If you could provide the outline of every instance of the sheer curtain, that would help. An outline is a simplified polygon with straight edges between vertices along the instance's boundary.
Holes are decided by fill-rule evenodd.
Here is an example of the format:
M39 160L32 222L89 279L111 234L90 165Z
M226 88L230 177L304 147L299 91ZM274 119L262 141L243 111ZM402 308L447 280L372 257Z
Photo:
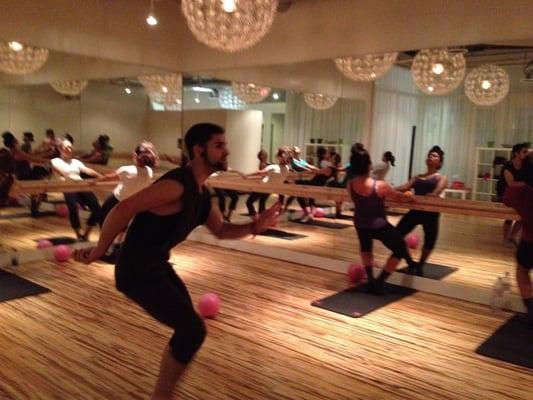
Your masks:
M462 180L472 187L474 180L476 147L486 147L489 141L495 142L495 146L533 141L533 86L520 82L521 70L517 68L506 68L511 78L511 89L507 97L495 106L487 107L476 106L464 94L463 85L447 96L429 96L417 91L408 68L395 67L386 77L376 82L371 147L371 155L376 161L386 149L392 151L397 158L397 167L392 169L387 178L396 184L407 180L412 124L417 126L413 168L415 174L424 171L427 151L434 145L439 145L445 152L445 161L442 171L451 180Z
M311 138L322 138L324 143L328 141L338 143L340 138L343 144L350 144L361 140L363 130L364 112L365 105L363 101L352 100L348 99L339 99L335 105L331 108L326 110L316 110L308 106L301 95L287 93L285 130L284 143L288 145L297 145L301 146L306 143L309 143Z
M397 185L407 180L408 173L412 126L417 125L418 94L410 76L409 70L395 66L385 77L376 82L373 106L373 118L370 149L370 153L374 163L379 162L384 151L391 151L396 158L396 167L390 169L386 179Z

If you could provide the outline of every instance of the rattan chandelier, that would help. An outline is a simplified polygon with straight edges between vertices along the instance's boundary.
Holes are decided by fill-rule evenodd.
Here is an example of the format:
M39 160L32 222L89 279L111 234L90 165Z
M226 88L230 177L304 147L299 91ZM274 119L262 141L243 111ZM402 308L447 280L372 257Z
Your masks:
M304 99L305 103L312 108L318 110L325 110L330 108L334 106L338 99L338 97L325 95L321 94L311 93L304 93Z
M449 93L458 87L461 83L465 75L466 64L463 51L450 51L447 49L425 49L419 51L415 57L411 69L412 78L419 89L425 93L431 95L443 95Z
M474 104L482 106L491 106L497 104L506 97L509 91L510 87L509 77L505 69L493 64L486 64L472 70L467 76L465 80L465 94Z
M167 111L180 111L182 108L182 78L181 74L177 74L173 74L159 75L139 76L138 79L142 84L146 90L149 96L151 101L160 105Z
M233 82L232 85L235 95L247 103L251 104L253 103L257 103L263 100L270 94L271 88L259 86L252 83L237 82Z
M396 51L391 53L375 54L369 54L360 56L336 58L334 61L336 66L346 77L355 81L372 81L384 75L393 65L397 58L398 54Z
M66 96L79 96L83 90L87 87L89 81L83 80L74 80L72 81L61 81L50 83L53 89L59 93Z
M272 25L278 4L278 0L181 0L182 10L188 26L197 40L212 48L232 53L247 49L258 43L269 31Z
M49 53L48 49L24 45L18 42L12 41L10 42L0 42L0 71L10 74L21 75L27 74L35 72L44 66L48 58Z

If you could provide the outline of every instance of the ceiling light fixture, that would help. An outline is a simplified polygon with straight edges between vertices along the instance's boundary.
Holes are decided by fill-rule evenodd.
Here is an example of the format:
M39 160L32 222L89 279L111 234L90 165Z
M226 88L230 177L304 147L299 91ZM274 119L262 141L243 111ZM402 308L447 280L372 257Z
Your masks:
M181 111L182 97L182 76L179 74L168 74L166 75L161 75L139 76L138 79L141 82L149 96L151 101L158 104L168 111Z
M247 49L258 43L269 31L273 22L278 4L278 0L236 0L232 1L226 0L221 1L205 0L181 0L182 10L189 28L197 40L212 48L232 53Z
M270 94L271 88L267 87L263 87L256 85L252 83L236 82L232 82L233 91L238 97L247 103L258 103L264 99Z
M126 86L125 91L127 94L131 94L132 92L130 88L128 86L127 88Z
M83 90L88 86L88 80L74 80L72 81L62 81L50 83L53 89L59 93L66 96L79 96Z
M42 68L48 59L49 53L48 49L29 46L24 45L18 42L12 41L10 42L0 42L0 71L11 74L20 75L32 73Z
M506 97L509 91L510 85L509 77L505 69L493 64L486 64L472 70L467 76L465 80L465 94L474 104L482 106L491 106L497 104Z
M427 94L434 95L443 95L449 93L458 87L464 78L466 68L466 64L463 52L456 52L445 49L423 49L418 52L415 57L412 64L411 71L412 78L419 89Z
M373 81L386 73L393 65L397 58L398 52L392 52L394 53L373 54L369 54L361 56L337 58L334 61L336 66L346 77L355 81Z
M150 3L150 10L148 15L146 19L146 23L151 26L154 26L158 24L158 21L155 15L154 8L154 0L151 0Z
M324 94L304 93L304 99L305 103L312 108L318 110L325 110L330 108L334 106L338 99L338 97L332 96L322 95Z

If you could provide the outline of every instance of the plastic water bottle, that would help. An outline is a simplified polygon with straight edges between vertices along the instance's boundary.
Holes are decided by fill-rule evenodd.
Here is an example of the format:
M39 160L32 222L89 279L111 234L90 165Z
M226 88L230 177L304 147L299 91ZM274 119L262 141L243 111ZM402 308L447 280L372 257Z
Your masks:
M502 297L503 297L502 302L502 308L507 308L510 297L512 282L511 274L509 272L505 272L504 276L502 278L502 292L503 290Z
M491 297L490 301L490 305L494 313L495 312L500 312L502 309L504 301L504 281L502 277L498 277L493 285Z

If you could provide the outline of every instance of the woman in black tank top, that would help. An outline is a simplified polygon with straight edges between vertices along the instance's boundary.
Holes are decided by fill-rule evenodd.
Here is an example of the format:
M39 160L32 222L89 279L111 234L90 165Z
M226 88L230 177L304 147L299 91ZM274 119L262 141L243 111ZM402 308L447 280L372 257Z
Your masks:
M440 213L415 210L411 210L401 219L397 226L398 231L404 236L410 232L418 225L422 225L424 232L424 244L419 262L415 262L408 251L405 258L408 264L408 269L409 273L415 273L420 276L423 276L423 267L427 259L433 250L438 234ZM396 188L399 192L413 189L416 195L438 196L447 187L447 178L437 172L442 166L444 159L444 151L438 146L434 146L428 153L426 161L427 168L426 172L410 179L410 181Z
M401 193L393 189L387 182L375 180L369 177L371 164L370 156L365 149L359 149L351 154L350 163L355 177L347 183L347 189L355 205L354 223L359 239L361 256L368 278L368 292L375 294L383 294L383 283L395 269L407 253L405 241L398 231L387 221L384 202L386 197L392 198L396 200L407 200L412 199L411 195ZM373 273L374 263L372 247L373 240L379 240L392 252L378 278L374 280Z

